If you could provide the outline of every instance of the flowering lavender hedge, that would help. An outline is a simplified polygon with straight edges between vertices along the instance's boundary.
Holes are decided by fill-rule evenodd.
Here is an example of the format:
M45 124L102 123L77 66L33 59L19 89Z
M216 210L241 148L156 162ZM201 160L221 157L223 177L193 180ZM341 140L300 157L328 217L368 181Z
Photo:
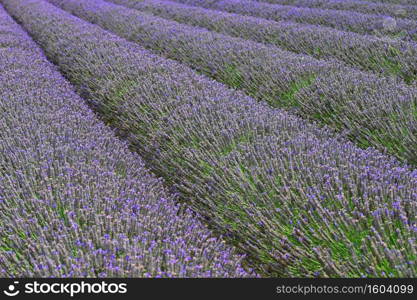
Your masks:
M246 15L254 16L277 21L290 21L328 26L336 29L356 32L362 34L372 34L388 36L400 38L407 40L417 40L417 26L415 20L403 19L397 19L385 16L364 14L353 12L347 12L335 10L325 9L305 8L273 4L244 0L214 0L210 1L200 0L173 0L176 2L197 6Z
M239 15L180 4L169 1L151 0L106 0L109 2L144 11L179 22L202 27L222 33L267 44L272 44L294 52L307 54L320 59L336 58L352 66L366 71L370 71L387 76L396 76L409 83L417 81L417 44L394 40L384 39L369 35L365 36L350 32L346 32L315 25L307 25L290 22L277 22L246 16Z
M99 0L93 0L86 2L78 0L49 0L64 9L151 49L159 54L178 60L234 88L243 89L248 94L258 99L267 101L272 106L290 108L306 118L311 118L345 131L348 136L364 147L375 146L413 164L417 164L417 116L416 111L417 88L399 84L392 80L379 77L342 66L338 62L317 60L305 55L295 54L281 49L227 36L160 18Z
M150 174L145 168L141 158L129 152L126 145L115 138L112 132L99 121L52 65L46 59L39 48L0 6L0 114L0 277L77 277L116 276L211 277L249 276L240 265L241 258L237 256L221 240L214 238L204 225L192 215L190 211L175 205L175 198L166 191L160 180Z
M353 11L361 13L376 14L398 18L402 18L417 19L417 2L411 2L415 5L402 5L387 3L378 3L360 0L254 0L260 2L267 2L272 4L289 5L299 7L305 7L326 9L343 10Z
M185 66L152 54L142 48L83 21L41 0L2 0L9 12L18 19L52 59L95 107L99 113L128 139L153 170L166 178L194 209L209 219L211 224L237 246L246 252L263 275L306 276L417 276L417 268L414 262L417 251L417 173L372 149L363 150L344 140L325 128L320 129L281 110L274 109L196 73Z
M416 4L415 0L366 0L368 1L378 3L396 4L401 5L414 5Z

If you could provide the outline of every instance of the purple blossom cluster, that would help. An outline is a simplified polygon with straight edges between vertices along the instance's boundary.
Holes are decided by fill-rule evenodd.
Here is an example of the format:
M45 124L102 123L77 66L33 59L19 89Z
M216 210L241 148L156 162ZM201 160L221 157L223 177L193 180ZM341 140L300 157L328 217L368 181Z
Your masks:
M314 25L308 25L291 22L278 22L207 9L200 7L189 6L169 1L153 0L108 0L106 1L147 12L182 23L194 26L203 27L218 32L267 44L272 44L290 51L307 54L319 59L325 59L334 58L361 70L374 72L383 76L395 76L410 83L417 80L417 44L413 43L376 37L371 35L362 35L350 32L341 31L326 27Z
M216 238L189 209L176 204L176 197L168 193L161 180L150 174L141 158L128 150L127 144L117 139L112 131L99 120L52 64L48 62L41 50L13 20L0 5L0 197L0 277L245 277L250 275L241 267L242 257L238 255L220 239Z
M9 12L20 22L86 99L106 121L114 127L146 161L153 171L164 177L174 190L231 242L247 253L248 260L262 275L343 277L376 276L417 276L415 260L417 252L417 172L371 148L363 151L326 128L319 128L282 110L272 108L195 72L182 64L153 54L143 48L73 16L42 0L1 0ZM136 28L131 28L132 35L136 35Z
M417 19L417 3L415 0L411 0L413 5L402 5L390 3L379 3L361 0L255 0L255 1L271 3L272 4L287 5L299 7L319 8L324 9L345 10L371 14L376 14L398 18L402 18Z
M254 98L264 101L275 107L285 107L308 119L317 120L339 130L363 147L376 147L412 164L417 164L417 105L417 88L400 83L391 78L384 78L347 67L335 60L318 60L306 55L296 54L279 48L220 34L203 29L178 23L100 0L83 1L79 0L48 0L52 3L78 16L150 49L158 54L177 60L236 89L241 89Z
M388 16L364 14L356 12L303 7L298 7L246 0L213 0L209 1L203 0L173 0L176 2L197 6L246 15L268 19L276 21L289 21L313 24L326 26L341 30L356 32L362 34L372 34L400 38L406 40L417 40L417 28L415 20L407 19L393 18Z

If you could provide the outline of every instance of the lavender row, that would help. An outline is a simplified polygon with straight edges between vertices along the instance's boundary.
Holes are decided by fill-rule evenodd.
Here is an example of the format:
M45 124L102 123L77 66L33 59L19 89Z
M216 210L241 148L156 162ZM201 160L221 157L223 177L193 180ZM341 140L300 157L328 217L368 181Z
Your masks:
M393 37L405 40L417 40L417 25L415 20L403 19L397 19L390 17L357 13L326 9L304 8L273 4L244 0L215 0L211 1L199 0L175 0L174 1L189 5L197 6L224 11L268 19L276 21L288 21L313 24L326 26L340 30L356 32L362 34L369 34Z
M408 83L417 82L417 44L394 40L383 39L370 35L366 36L350 32L346 32L315 25L307 25L290 22L277 22L246 16L239 15L180 4L169 1L151 0L107 0L110 2L143 11L189 25L202 27L222 33L267 44L272 44L297 53L303 53L319 59L335 58L361 70L374 72L383 76L396 76Z
M176 198L167 192L161 181L147 171L141 158L129 152L127 145L116 139L110 129L103 125L75 93L70 85L46 59L39 48L0 6L0 100L1 121L0 130L0 277L194 277L234 277L249 276L240 265L241 257L235 255L221 240L214 238L204 225L193 216L190 211L175 205Z
M361 150L325 128L320 129L281 110L274 109L207 78L176 62L154 55L142 48L83 21L43 1L37 0L2 0L11 14L17 18L80 91L114 127L119 129L154 170L165 178L192 207L210 220L212 226L224 234L232 242L247 253L252 262L262 274L276 276L417 276L416 265L409 262L414 260L417 250L417 205L417 173L372 149Z
M368 14L375 14L394 17L395 18L402 18L417 19L417 2L413 2L414 5L402 5L386 3L380 3L358 0L254 0L260 2L265 2L273 4L288 5L299 7L319 8L324 9L345 10Z
M399 5L416 5L416 4L415 0L366 0L368 1L376 3L396 4Z
M160 54L180 61L234 88L243 90L249 95L263 101L267 101L271 106L288 108L307 118L313 119L332 126L340 130L363 147L375 146L413 164L417 164L417 120L416 107L417 88L404 85L391 80L364 73L345 67L334 61L320 61L305 55L296 54L273 47L237 38L226 36L203 29L185 25L99 0L93 0L86 2L78 0L49 0L76 15L95 23L121 36L136 42Z

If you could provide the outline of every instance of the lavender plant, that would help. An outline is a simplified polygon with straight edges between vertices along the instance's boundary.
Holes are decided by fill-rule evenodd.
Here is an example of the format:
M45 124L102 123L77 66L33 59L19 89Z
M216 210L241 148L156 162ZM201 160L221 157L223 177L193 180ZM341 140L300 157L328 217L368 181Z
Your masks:
M336 30L326 27L300 24L291 22L277 22L246 16L239 15L180 4L169 1L151 0L108 0L106 1L147 12L182 23L206 28L210 30L267 44L272 44L297 53L304 53L319 59L334 58L354 67L386 76L395 76L409 83L417 81L417 44L394 40L380 38L370 35L363 36L355 33Z
M396 4L401 5L416 5L415 0L366 0L368 1L378 3Z
M77 15L155 51L159 54L178 60L234 88L243 90L249 95L264 101L275 107L283 107L293 110L303 117L318 120L342 131L349 137L363 147L375 146L413 164L417 164L417 116L416 112L417 89L397 82L388 78L381 78L346 67L335 61L317 60L305 55L299 55L277 48L219 34L167 20L99 0L84 1L76 0L49 0L53 3Z
M105 127L74 92L72 87L46 59L38 47L0 6L0 142L0 277L229 277L245 277L250 275L240 265L242 257L236 255L233 249L225 245L223 240L215 238L190 210L175 204L176 198L164 188L162 181L149 173L140 157L130 152L125 143L118 140L109 128Z
M28 31L79 90L105 119L123 135L142 156L153 170L164 177L189 204L238 247L244 250L253 263L262 274L272 276L416 276L417 230L416 226L417 172L371 148L363 151L326 128L319 128L281 110L270 107L194 72L186 66L155 55L138 46L77 18L42 0L1 0L7 9Z
M376 14L398 18L402 18L417 19L417 2L414 1L407 5L403 5L387 3L381 3L359 0L254 0L260 2L265 2L273 4L288 5L299 7L319 8L324 9L344 10L370 14Z
M327 9L321 9L298 7L265 3L245 0L213 0L209 1L203 0L173 0L181 3L235 13L268 19L276 21L289 21L313 24L326 26L341 30L356 32L362 34L372 34L400 38L406 40L417 40L417 25L415 20L403 19L397 19L387 16L363 14L354 12L349 12Z

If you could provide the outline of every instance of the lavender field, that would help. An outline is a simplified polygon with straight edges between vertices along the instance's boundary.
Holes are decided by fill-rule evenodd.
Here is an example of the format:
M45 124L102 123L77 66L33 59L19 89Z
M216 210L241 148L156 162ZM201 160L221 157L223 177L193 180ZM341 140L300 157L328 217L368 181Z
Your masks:
M417 277L417 0L0 0L0 277L331 277Z

